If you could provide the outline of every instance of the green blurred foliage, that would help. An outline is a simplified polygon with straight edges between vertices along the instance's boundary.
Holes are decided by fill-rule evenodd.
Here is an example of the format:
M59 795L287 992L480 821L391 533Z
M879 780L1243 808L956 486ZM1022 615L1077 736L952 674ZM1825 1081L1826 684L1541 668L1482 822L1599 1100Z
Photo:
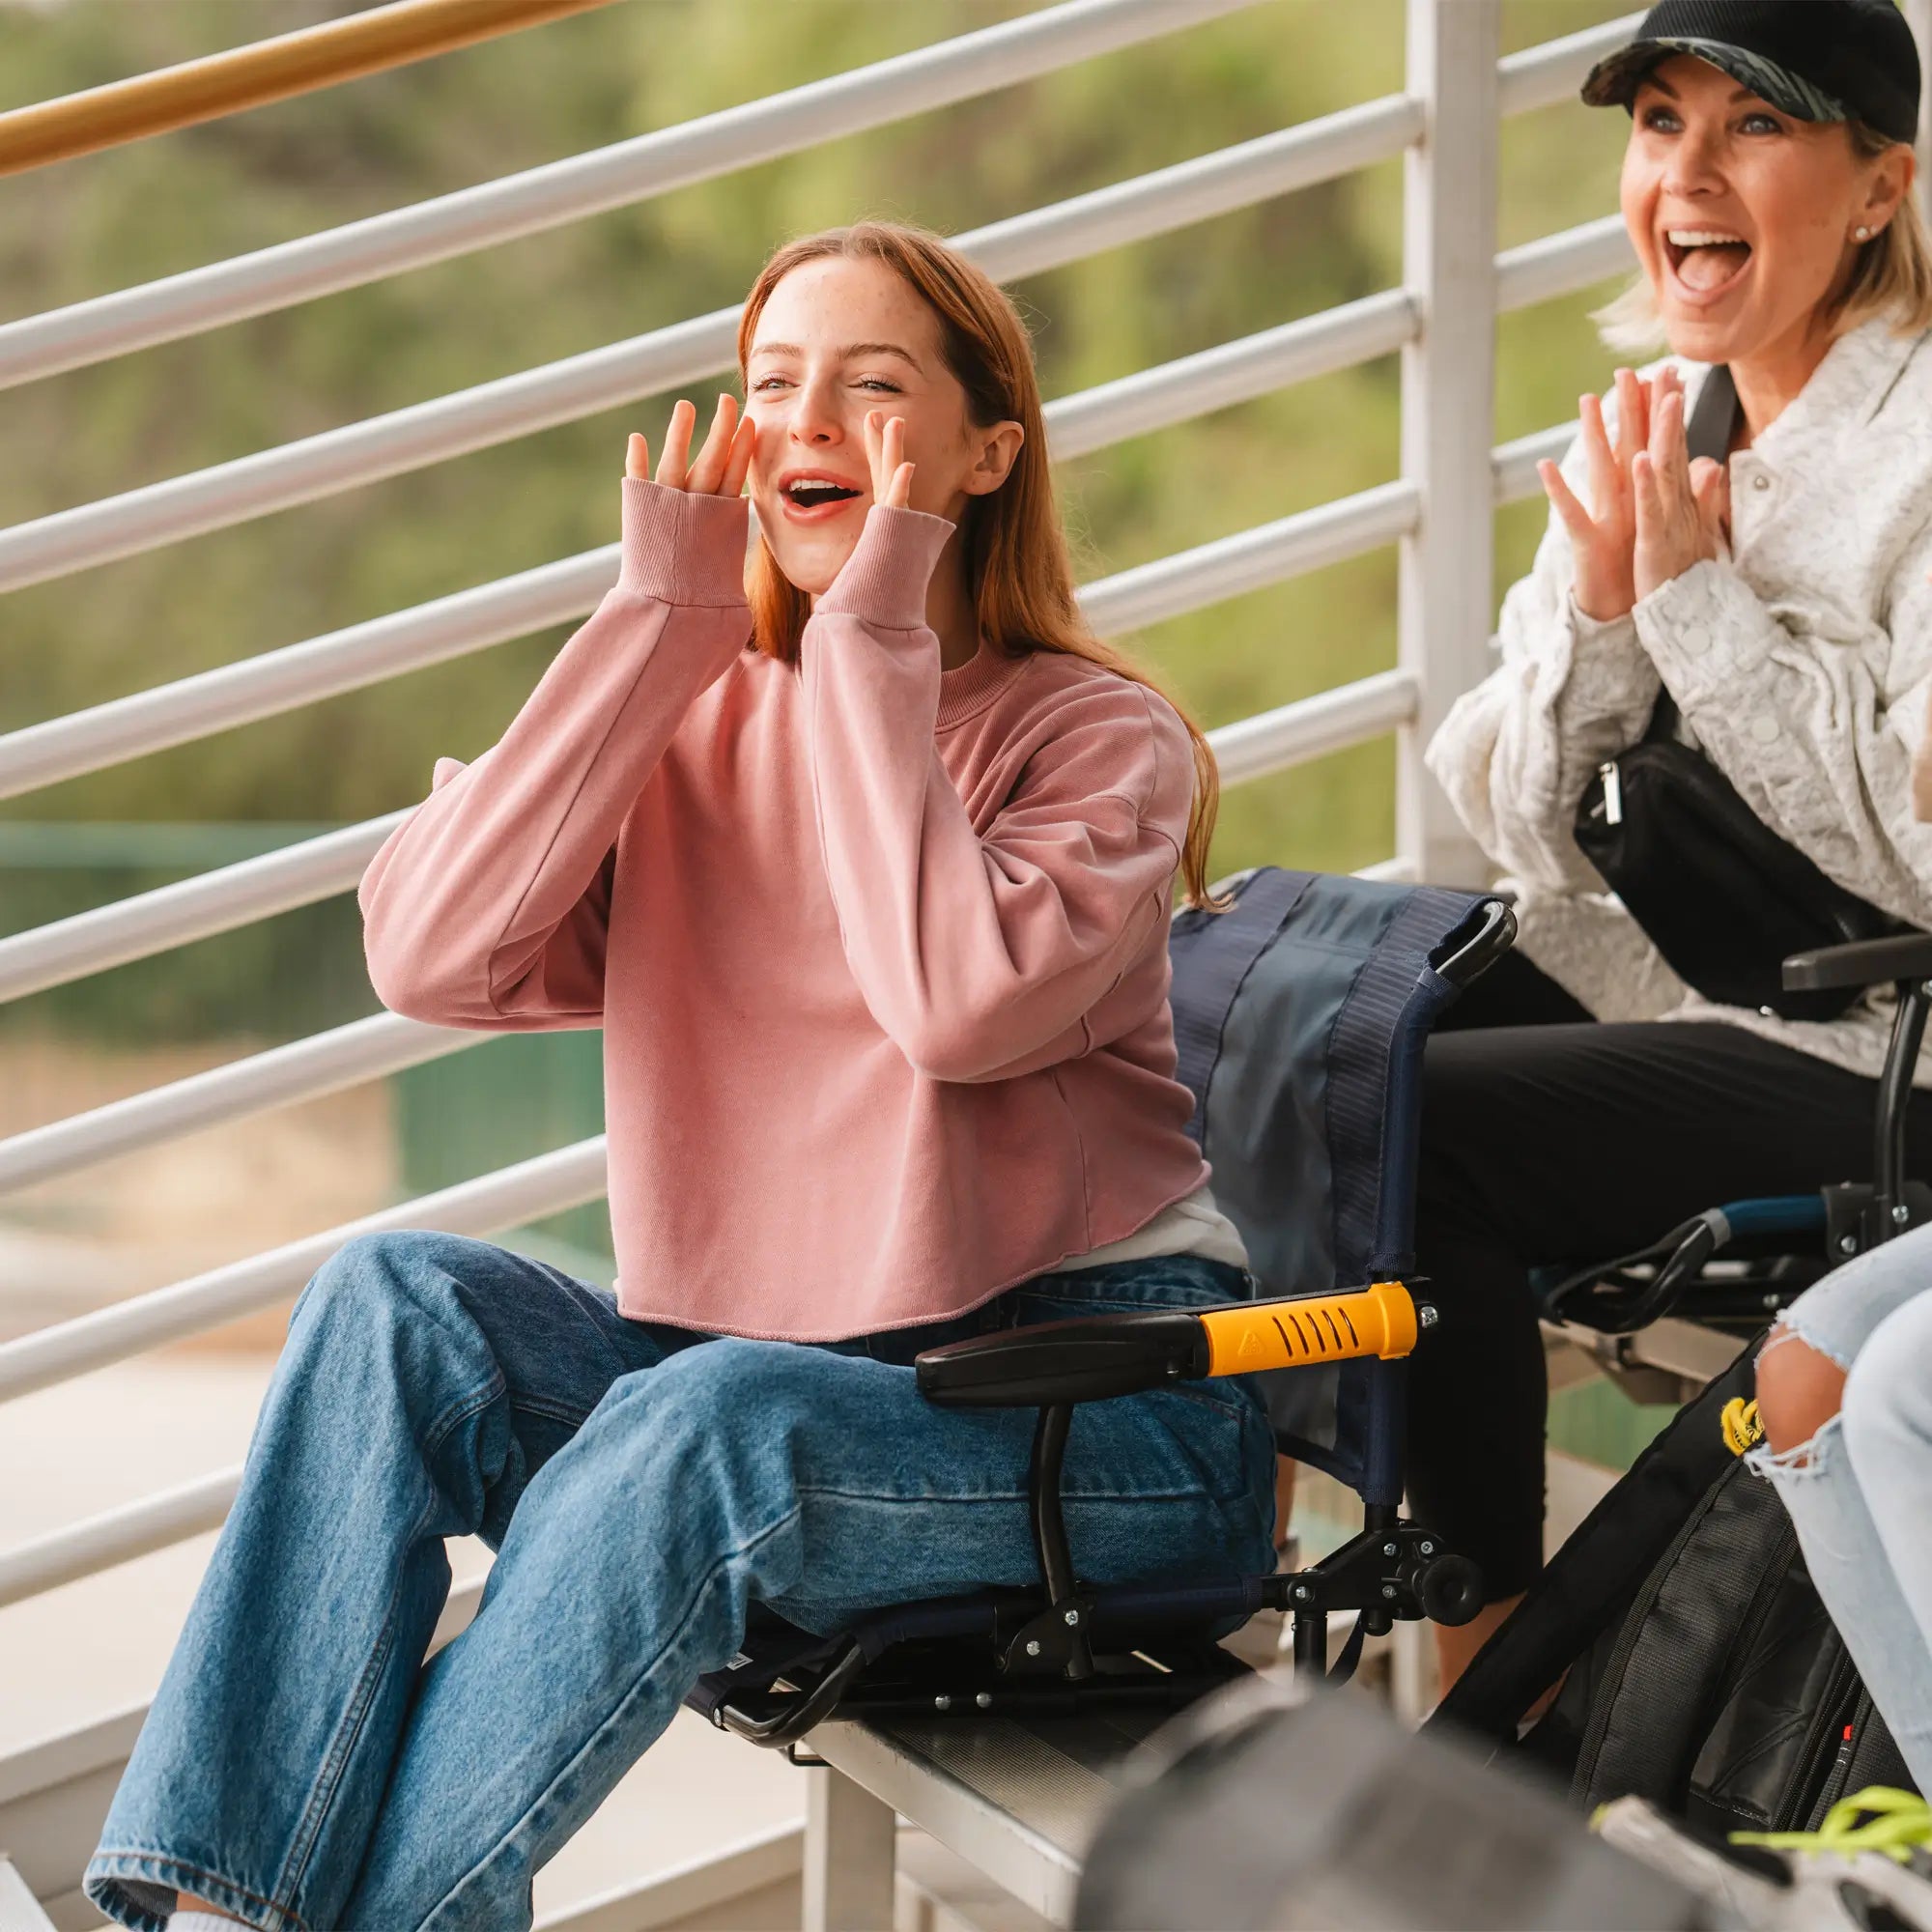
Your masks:
M1030 83L483 252L0 395L0 522L14 523L449 392L735 301L771 247L800 230L878 213L957 232L1400 88L1401 0L1266 0L1246 12ZM1028 11L1009 0L629 0L623 4L309 98L0 183L0 309L32 314L632 136ZM0 729L12 728L306 638L612 540L623 433L661 425L670 398L658 398L8 598L0 633ZM1391 286L1401 277L1401 165L1394 163L1020 283L1049 397ZM12 803L13 818L247 821L363 819L422 796L436 754L472 756L495 739L563 636L554 631ZM1393 357L1062 466L1065 507L1085 576L1100 575L1385 480L1398 467L1399 375ZM348 898L17 1003L6 1022L131 1035L295 1034L372 1009ZM1210 726L1386 667L1394 661L1394 556L1384 552L1157 627L1134 642L1179 698ZM318 0L70 0L52 7L0 7L0 107L46 98L354 9ZM1391 751L1384 743L1230 791L1223 804L1214 872L1264 860L1350 868L1392 847ZM1501 240L1506 246L1609 210L1625 122L1567 104L1510 124L1501 154ZM1597 293L1503 320L1498 437L1559 421L1607 366L1586 318ZM2 875L0 930L16 929L169 875ZM1600 0L1510 0L1506 49L1570 33L1620 10ZM1543 519L1524 505L1499 521L1498 589L1524 567Z

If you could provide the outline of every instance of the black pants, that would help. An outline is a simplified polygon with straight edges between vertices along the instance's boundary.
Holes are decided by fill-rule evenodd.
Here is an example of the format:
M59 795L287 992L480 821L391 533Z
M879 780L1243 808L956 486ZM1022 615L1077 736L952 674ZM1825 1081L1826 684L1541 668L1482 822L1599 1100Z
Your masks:
M1451 1010L1426 1051L1417 1210L1417 1262L1443 1319L1410 1363L1409 1489L1417 1516L1482 1567L1491 1602L1523 1590L1541 1568L1546 1383L1542 1342L1526 1278L1531 1266L1606 1259L1641 1246L1702 1209L1744 1196L1808 1193L1832 1181L1870 1179L1877 1083L1723 1023L1598 1023L1523 957L1509 954ZM1907 1150L1916 1173L1932 1160L1932 1093L1912 1098Z

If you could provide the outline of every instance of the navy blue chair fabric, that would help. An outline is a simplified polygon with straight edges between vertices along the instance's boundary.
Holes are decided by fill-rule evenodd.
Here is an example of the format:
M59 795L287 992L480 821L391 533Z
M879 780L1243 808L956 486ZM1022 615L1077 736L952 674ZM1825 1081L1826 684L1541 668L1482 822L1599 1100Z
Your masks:
M1237 903L1222 915L1190 908L1175 916L1170 948L1179 1073L1198 1102L1190 1130L1204 1148L1216 1202L1242 1232L1259 1295L1321 1292L1406 1276L1413 1268L1413 1214L1423 1052L1434 1022L1458 994L1435 965L1487 901L1484 895L1261 867L1227 883ZM1403 1486L1403 1366L1357 1362L1277 1372L1265 1378L1268 1406L1283 1451L1327 1471L1374 1503L1399 1503Z

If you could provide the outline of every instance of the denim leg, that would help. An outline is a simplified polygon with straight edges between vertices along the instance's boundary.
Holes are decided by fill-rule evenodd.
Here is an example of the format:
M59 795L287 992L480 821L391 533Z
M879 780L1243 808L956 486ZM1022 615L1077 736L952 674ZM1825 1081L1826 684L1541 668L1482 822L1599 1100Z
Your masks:
M181 1889L195 1891L268 1932L318 1932L337 1926L382 1802L420 1665L450 1583L442 1539L473 1533L498 1543L521 1492L614 1383L690 1339L621 1319L605 1293L492 1244L422 1231L356 1237L321 1267L297 1301L286 1344L255 1426L240 1492L114 1800L84 1884L95 1904L122 1923L156 1932Z
M1751 1452L1752 1466L1775 1481L1794 1524L1813 1581L1919 1784L1932 1775L1932 1566L1925 1561L1923 1526L1932 1498L1932 1406L1924 1395L1932 1365L1932 1231L1922 1231L1880 1246L1829 1276L1786 1310L1768 1349L1794 1336L1849 1372L1841 1410L1810 1440L1780 1456L1766 1448Z
M1881 1321L1855 1361L1847 1382L1841 1415L1844 1448L1881 1544L1907 1620L1888 1632L1891 1641L1865 1678L1921 1790L1932 1791L1932 1293L1922 1293Z
M503 1543L475 1623L427 1665L362 1876L344 1919L356 1932L511 1932L531 1923L531 1881L666 1726L697 1676L733 1656L754 1600L813 1630L835 1629L857 1610L1035 1577L1026 1493L1033 1412L937 1410L919 1397L911 1369L832 1350L725 1339L616 1381L580 1433L533 1479ZM1076 1412L1066 1461L1067 1527L1079 1573L1093 1581L1228 1578L1271 1568L1273 1445L1257 1399L1236 1383L1217 1383L1085 1406Z

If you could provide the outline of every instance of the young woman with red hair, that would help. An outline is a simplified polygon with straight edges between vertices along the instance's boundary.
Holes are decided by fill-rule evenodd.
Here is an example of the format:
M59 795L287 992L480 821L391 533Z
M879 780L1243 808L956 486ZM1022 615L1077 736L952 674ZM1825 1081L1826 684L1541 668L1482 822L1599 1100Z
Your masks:
M1216 784L1200 731L1081 622L1050 485L1037 381L1018 315L987 278L931 236L872 224L791 244L763 270L743 312L744 414L725 397L695 459L691 407L678 405L655 471L631 439L618 583L557 656L499 742L468 767L440 760L433 793L377 854L360 887L372 982L390 1008L434 1023L506 1031L603 1027L616 1294L489 1243L427 1231L357 1237L316 1273L298 1300L235 1505L86 1874L88 1895L130 1927L241 1922L271 1932L528 1926L532 1879L665 1727L698 1675L731 1659L754 1603L825 1632L870 1606L1031 1578L1028 1413L930 1408L909 1366L922 1348L994 1328L1099 1311L1214 1304L1251 1293L1239 1236L1214 1207L1176 1067L1166 947L1175 876L1200 903ZM1257 1398L1226 1379L1082 1407L1066 1454L1067 1527L1090 1579L1230 1577L1271 1567L1273 1443ZM450 1577L442 1540L467 1534L498 1551L475 1622L425 1663Z

